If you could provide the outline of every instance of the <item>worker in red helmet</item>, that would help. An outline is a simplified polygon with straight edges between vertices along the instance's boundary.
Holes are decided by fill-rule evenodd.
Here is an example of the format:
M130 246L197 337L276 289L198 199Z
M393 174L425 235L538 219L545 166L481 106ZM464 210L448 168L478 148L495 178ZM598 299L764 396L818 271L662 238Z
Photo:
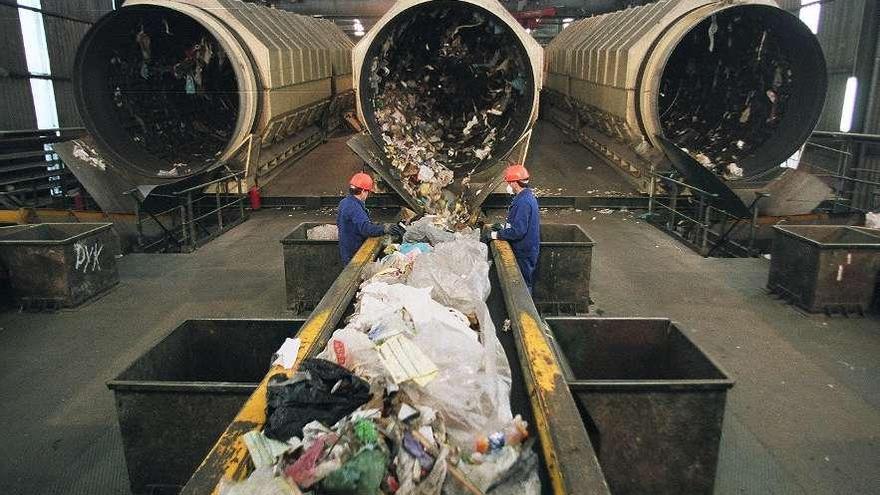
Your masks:
M504 176L508 193L514 195L505 224L494 224L490 232L484 233L484 241L489 242L495 239L507 240L510 244L525 282L531 292L534 287L536 270L538 261L540 238L540 224L539 211L536 197L529 187L529 174L526 168L520 164L509 165L505 171Z
M406 229L397 224L378 224L371 221L365 205L365 201L374 188L374 181L370 175L361 172L354 175L349 182L349 193L340 203L338 208L337 223L339 235L339 252L343 264L347 264L362 245L366 238L390 234L401 238Z

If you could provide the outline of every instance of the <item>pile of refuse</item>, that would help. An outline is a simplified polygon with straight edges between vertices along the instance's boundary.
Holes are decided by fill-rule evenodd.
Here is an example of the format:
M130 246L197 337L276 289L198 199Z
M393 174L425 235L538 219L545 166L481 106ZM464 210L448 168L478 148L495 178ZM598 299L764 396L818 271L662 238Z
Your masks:
M454 224L465 224L470 213L460 194L446 188L457 178L469 177L481 163L491 158L499 143L509 139L516 128L517 109L525 106L527 60L517 49L518 44L512 33L491 16L474 9L446 7L419 10L397 24L370 63L369 93L387 158L399 173L403 187L424 206L427 212L459 219Z
M190 173L190 167L213 161L222 153L235 128L239 106L237 82L233 67L221 46L200 24L186 16L169 11L166 16L146 12L136 24L119 22L119 44L113 48L108 63L107 80L108 90L113 96L114 110L133 141L143 147L146 152L170 163L172 168L159 173L168 177Z
M402 494L540 494L537 456L526 423L510 409L511 370L485 303L490 291L488 253L476 230L451 233L434 224L436 217L425 217L411 227L403 243L386 245L385 256L370 265L359 291L354 313L343 328L336 330L321 353L313 359L306 359L289 379L284 373L270 379L267 397L267 421L263 431L252 431L244 437L256 469L245 482L222 484L221 495L310 493L343 495Z
M711 16L692 30L675 51L668 62L661 82L659 109L665 135L707 168L729 179L742 178L743 170L737 164L773 136L785 113L794 87L790 60L782 49L781 34L750 17L761 15L759 11L738 12L732 11Z
M306 238L309 240L320 240L339 241L339 236L337 224L323 224L307 229L306 234Z

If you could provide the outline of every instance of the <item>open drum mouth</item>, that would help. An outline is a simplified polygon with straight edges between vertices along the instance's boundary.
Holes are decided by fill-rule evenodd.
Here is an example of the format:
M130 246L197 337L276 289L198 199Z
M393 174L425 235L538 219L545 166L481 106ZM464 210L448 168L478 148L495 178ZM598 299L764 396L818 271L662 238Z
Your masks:
M130 165L143 175L157 177L183 177L201 172L216 163L229 146L238 126L240 101L239 83L234 64L222 46L206 27L184 13L158 6L132 6L123 8L105 17L94 26L83 43L77 57L77 99L86 125L113 160Z
M726 8L704 19L686 33L677 45L666 63L660 83L657 111L664 135L686 150L705 166L730 179L754 177L784 162L806 140L816 123L822 110L826 86L824 59L815 37L797 18L777 8L754 5Z
M487 10L465 2L435 1L413 7L392 20L377 34L365 57L364 75L359 80L363 113L372 135L405 177L415 177L416 170L405 170L406 166L418 168L420 162L441 165L458 177L480 170L492 159L505 157L529 127L534 97L534 76L526 49L511 28Z

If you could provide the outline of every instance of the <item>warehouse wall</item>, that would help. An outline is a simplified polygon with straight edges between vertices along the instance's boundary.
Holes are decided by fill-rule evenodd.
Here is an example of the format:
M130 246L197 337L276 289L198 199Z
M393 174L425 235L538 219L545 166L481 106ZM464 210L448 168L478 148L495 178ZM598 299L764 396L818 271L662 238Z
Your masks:
M0 129L8 130L17 129L30 129L36 127L36 121L32 97L28 79L18 76L28 73L18 15L18 9L4 4L0 4L0 42L3 48L0 52Z
M42 0L43 21L47 42L60 127L80 127L82 123L76 110L73 96L71 76L76 50L80 40L92 23L112 9L112 0ZM10 74L7 78L0 75L0 130L36 129L36 120L29 80L25 77L28 73L19 19L19 8L9 5L16 2L0 3L0 18L3 28L0 32L0 41L4 48L0 53L0 70L0 74Z
M44 21L52 70L57 79L54 84L60 127L81 127L82 123L76 108L73 96L72 75L74 59L79 42L94 22L111 10L112 0L42 0L43 9L69 17L71 19L44 16Z

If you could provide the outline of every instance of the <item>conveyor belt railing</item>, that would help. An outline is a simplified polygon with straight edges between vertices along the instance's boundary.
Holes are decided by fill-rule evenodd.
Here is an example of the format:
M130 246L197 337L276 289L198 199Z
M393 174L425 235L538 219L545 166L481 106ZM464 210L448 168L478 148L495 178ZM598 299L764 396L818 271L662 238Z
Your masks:
M508 242L494 240L492 249L499 283L511 327L528 402L525 406L533 423L532 431L537 431L542 461L549 482L543 488L544 493L565 494L610 494L608 487L573 397L562 375L559 359L552 350L549 336L520 274ZM372 238L367 240L327 292L297 334L301 346L293 369L272 368L184 487L181 495L217 494L221 479L240 480L248 476L251 464L242 436L249 431L262 428L266 420L266 395L269 377L279 373L291 375L305 358L314 356L322 350L350 306L361 282L361 276L367 264L375 259L381 247L381 238ZM516 367L514 356L508 351L511 366Z

